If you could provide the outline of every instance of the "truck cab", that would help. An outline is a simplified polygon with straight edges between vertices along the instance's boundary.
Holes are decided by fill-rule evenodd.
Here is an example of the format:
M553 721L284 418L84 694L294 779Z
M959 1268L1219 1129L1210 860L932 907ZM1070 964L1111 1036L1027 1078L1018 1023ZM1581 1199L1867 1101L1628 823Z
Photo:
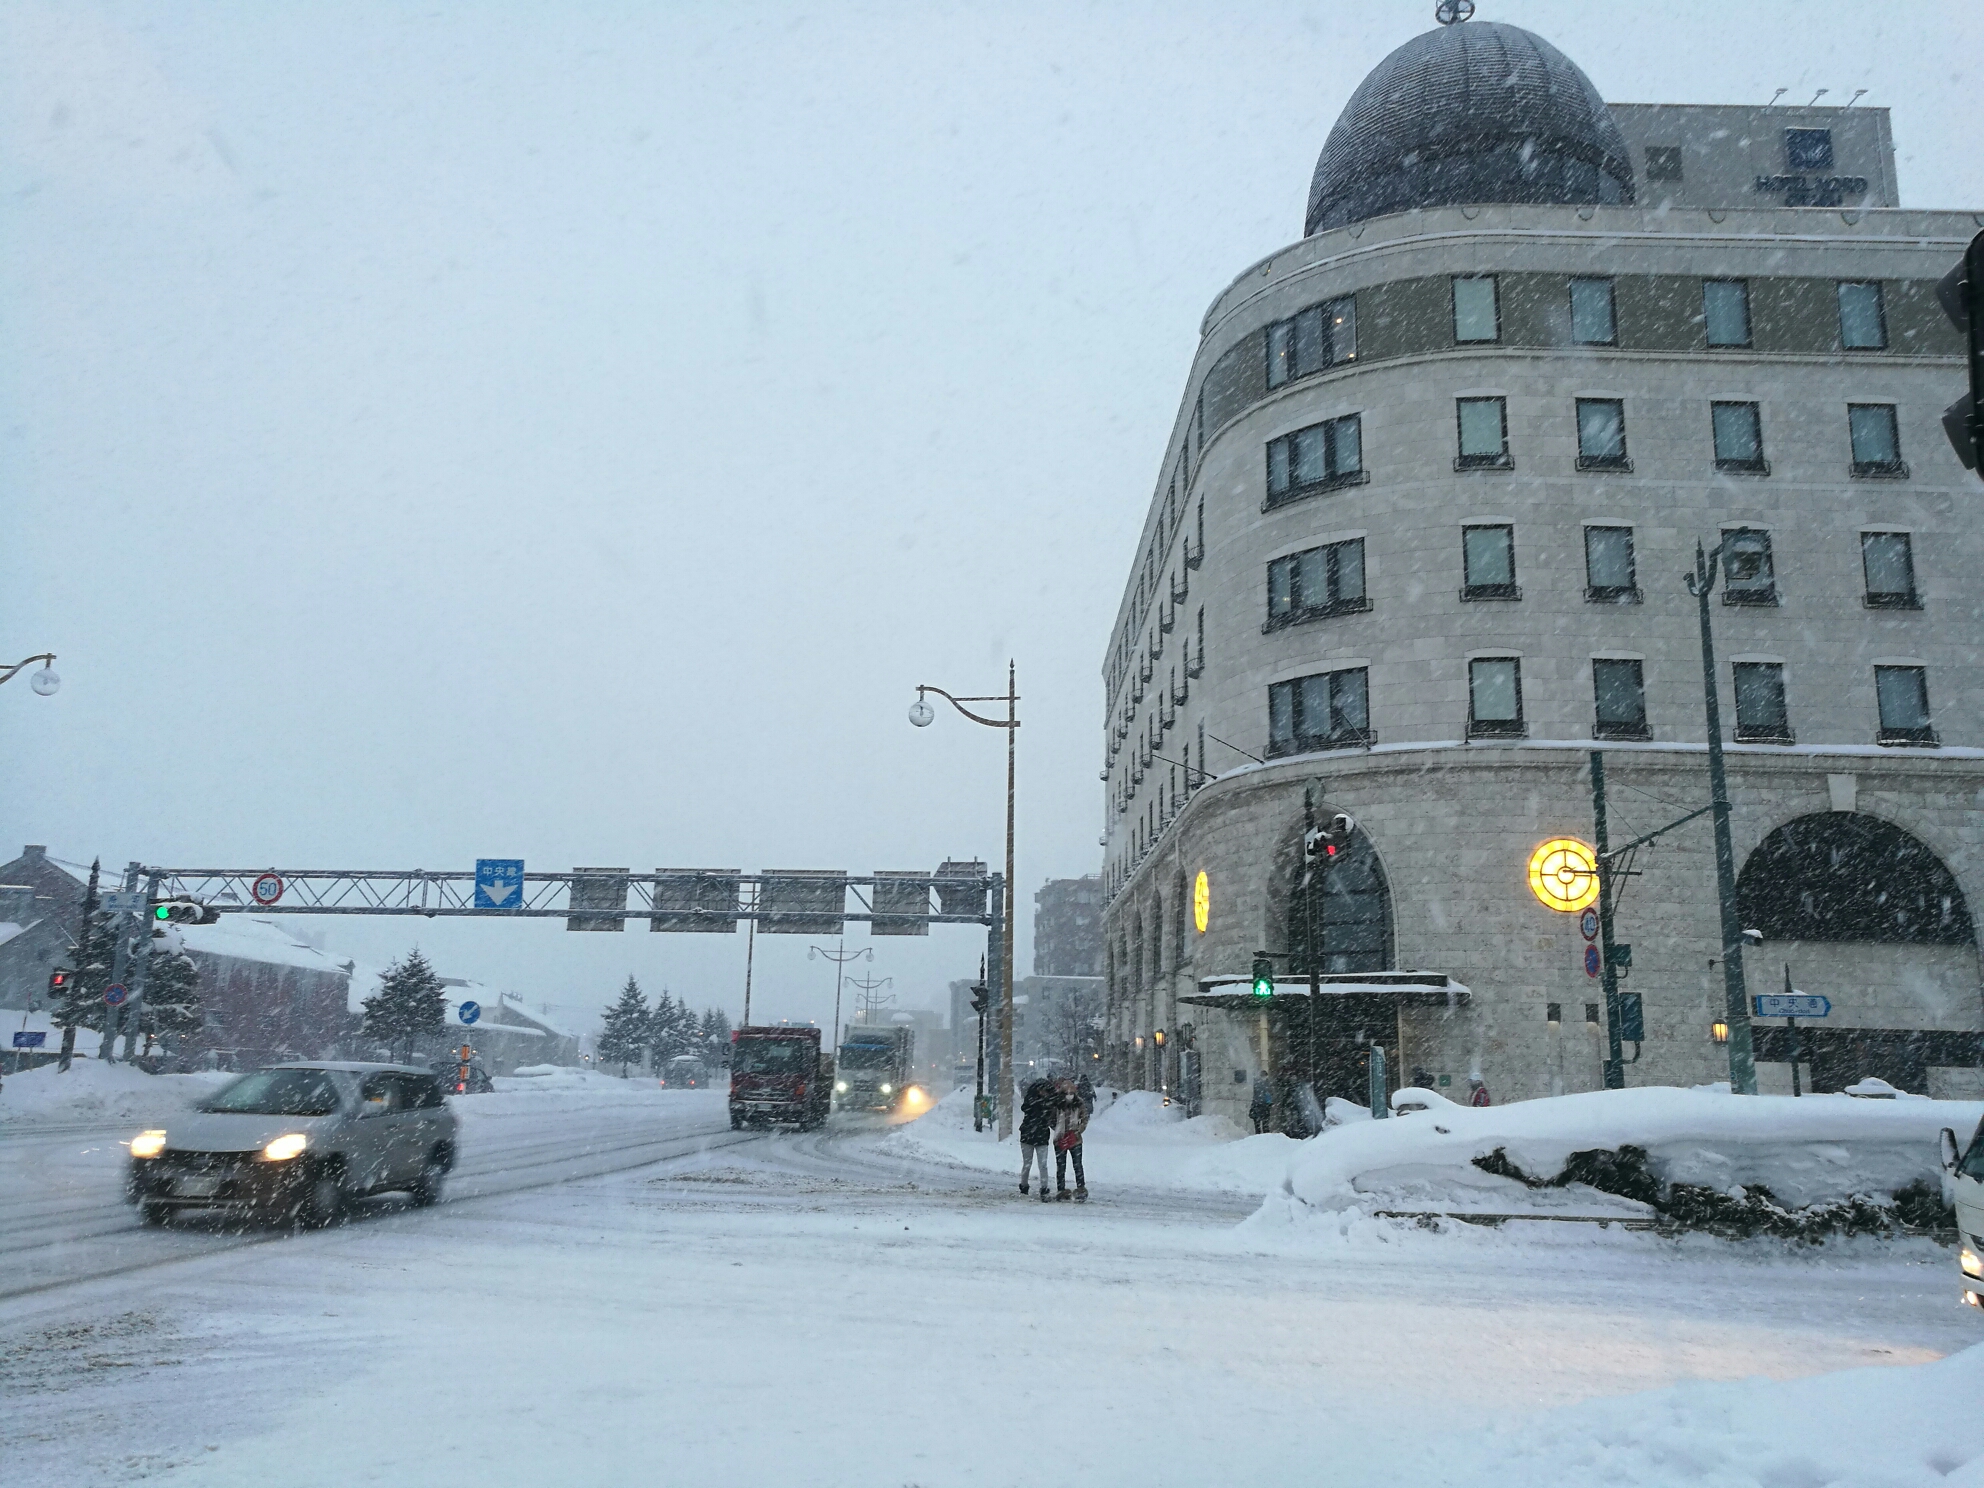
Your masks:
M808 1131L824 1124L830 1108L833 1061L822 1052L820 1031L817 1027L747 1026L733 1032L729 1109L732 1129L787 1123Z
M844 1110L894 1111L901 1108L912 1086L913 1027L896 1025L854 1025L844 1032L837 1059L834 1086L834 1108Z
M1943 1166L1952 1181L1954 1205L1960 1236L1958 1255L1962 1302L1984 1310L1984 1122L1970 1137L1967 1147L1960 1144L1955 1132L1946 1128L1941 1134Z

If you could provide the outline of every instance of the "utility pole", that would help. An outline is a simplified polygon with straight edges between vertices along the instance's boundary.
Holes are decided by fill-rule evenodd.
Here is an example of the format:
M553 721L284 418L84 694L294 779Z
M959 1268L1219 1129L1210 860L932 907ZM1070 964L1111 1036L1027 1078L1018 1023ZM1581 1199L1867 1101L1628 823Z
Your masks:
M1709 600L1722 556L1722 544L1709 554L1698 541L1694 572L1684 577L1685 585L1698 602L1708 751L1725 992L1725 1015L1729 1030L1728 1055L1732 1092L1749 1095L1757 1094L1750 1012L1742 967L1742 936L1737 907L1733 844L1720 724L1719 700Z
M810 946L808 952L809 960L816 955L832 961L836 964L836 984L834 1017L832 1037L832 1049L838 1051L844 965L848 962L865 956L872 962L872 948L862 948L851 952L845 951L844 938L837 943L837 948L831 951L819 946Z
M1609 854L1608 822L1603 752L1595 749L1590 752L1590 776L1594 816L1603 995L1607 1030L1607 1056L1603 1063L1603 1088L1624 1089L1620 1002L1614 947L1614 909L1617 894Z

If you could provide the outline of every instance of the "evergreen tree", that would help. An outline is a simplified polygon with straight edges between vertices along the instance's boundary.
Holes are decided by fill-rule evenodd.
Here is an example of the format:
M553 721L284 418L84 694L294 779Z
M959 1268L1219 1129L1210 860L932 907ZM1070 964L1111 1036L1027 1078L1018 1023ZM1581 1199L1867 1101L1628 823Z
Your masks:
M699 1018L698 1030L702 1053L705 1060L713 1065L727 1065L729 1061L731 1027L726 1013L720 1008L710 1007Z
M115 932L111 917L101 912L99 890L100 860L93 860L81 914L72 976L66 997L50 1009L51 1020L63 1030L59 1067L63 1071L70 1069L78 1027L101 1028L105 1010L102 996L110 981Z
M401 961L390 964L381 977L380 991L363 1001L362 1034L386 1044L396 1056L410 1063L416 1041L444 1034L446 1005L442 981L416 947Z
M154 949L148 962L142 1011L142 1032L162 1043L170 1052L176 1052L179 1041L201 1029L204 1019L200 1003L199 971L193 960L186 953Z
M616 1003L605 1011L596 1046L602 1064L619 1063L624 1079L631 1064L638 1062L651 1037L651 1012L635 977L630 974Z

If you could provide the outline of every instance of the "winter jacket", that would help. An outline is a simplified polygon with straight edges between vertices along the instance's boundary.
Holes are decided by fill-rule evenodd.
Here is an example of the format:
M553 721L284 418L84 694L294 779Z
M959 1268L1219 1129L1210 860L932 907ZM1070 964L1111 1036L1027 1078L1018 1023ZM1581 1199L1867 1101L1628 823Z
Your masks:
M1060 1104L1053 1130L1057 1147L1064 1149L1081 1144L1083 1133L1089 1120L1089 1111L1078 1095L1070 1095Z
M1255 1079L1249 1110L1250 1116L1265 1116L1271 1111L1274 1099L1272 1088L1265 1079Z
M1084 1125L1088 1116L1092 1116L1096 1105L1096 1094L1093 1084L1087 1075L1083 1074L1078 1080L1077 1091L1085 1114Z
M1046 1146L1051 1138L1058 1106L1058 1098L1050 1081L1041 1077L1028 1085L1023 1095L1021 1107L1020 1142L1027 1146Z

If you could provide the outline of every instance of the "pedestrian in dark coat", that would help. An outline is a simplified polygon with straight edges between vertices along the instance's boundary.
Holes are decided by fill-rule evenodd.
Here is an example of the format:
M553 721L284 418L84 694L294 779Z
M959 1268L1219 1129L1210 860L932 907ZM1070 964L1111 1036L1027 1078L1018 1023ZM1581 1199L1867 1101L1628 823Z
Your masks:
M1020 1138L1022 1154L1019 1190L1024 1195L1029 1192L1030 1171L1037 1162L1040 1184L1040 1197L1043 1202L1052 1202L1048 1176L1048 1156L1060 1100L1050 1079L1040 1077L1031 1082L1024 1090L1021 1106Z
M1269 1132L1274 1100L1272 1087L1264 1072L1255 1076L1249 1110L1249 1115L1253 1122L1256 1134Z

